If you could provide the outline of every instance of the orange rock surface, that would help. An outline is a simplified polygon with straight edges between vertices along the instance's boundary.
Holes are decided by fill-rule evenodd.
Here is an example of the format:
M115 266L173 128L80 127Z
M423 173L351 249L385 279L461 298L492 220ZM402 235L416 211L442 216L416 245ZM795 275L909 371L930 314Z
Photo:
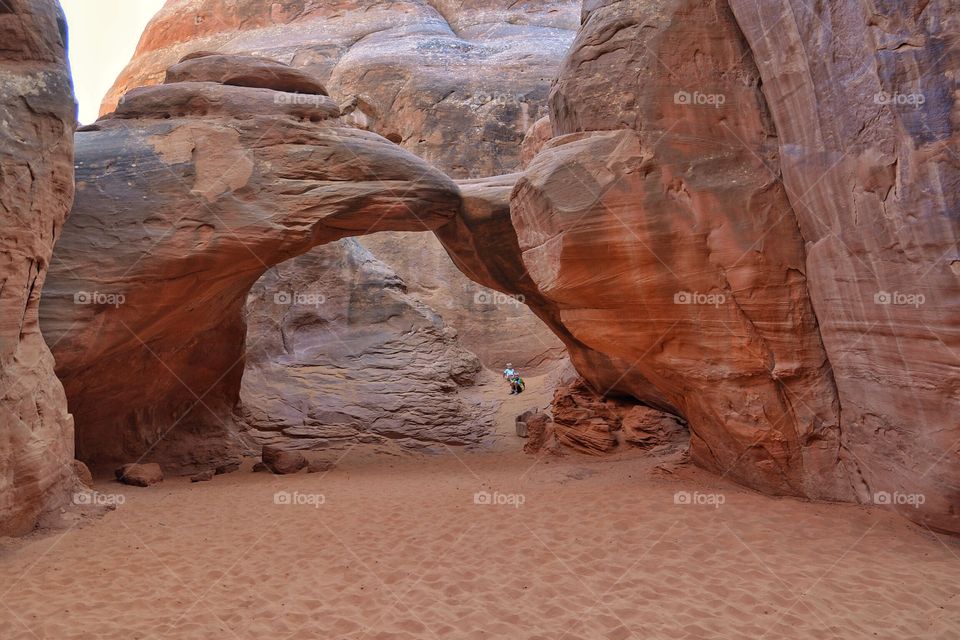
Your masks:
M75 123L73 95L66 59L65 19L57 4L51 1L10 0L0 7L0 157L0 375L0 535L16 535L31 530L42 513L65 504L75 481L73 466L73 425L61 384L53 373L53 358L39 330L38 308L54 245L73 200L73 130Z

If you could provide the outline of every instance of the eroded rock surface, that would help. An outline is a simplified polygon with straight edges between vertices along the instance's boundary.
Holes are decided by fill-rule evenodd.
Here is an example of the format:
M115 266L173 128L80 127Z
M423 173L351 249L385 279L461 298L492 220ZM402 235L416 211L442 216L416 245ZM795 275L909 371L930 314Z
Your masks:
M578 26L579 2L567 0L520 4L503 0L464 3L414 0L386 3L369 0L340 0L332 2L246 0L229 3L218 0L177 0L167 3L146 28L134 57L103 101L102 114L113 111L121 95L136 87L163 82L169 68L191 53L212 52L231 54L255 53L306 71L342 101L355 98L356 119L383 136L398 138L402 146L455 177L478 177L509 172L518 165L520 141L528 128L544 114L550 84Z
M168 81L211 80L265 87L268 67L271 88L293 91L291 83L274 84L274 66L245 60L243 69L236 68L236 57L209 54L253 53L288 63L299 73L316 78L344 109L345 120L383 135L456 179L513 172L520 163L520 143L529 127L547 111L548 90L577 27L580 2L566 0L521 4L499 0L466 3L411 0L387 3L364 0L326 2L247 0L234 3L178 0L167 4L147 27L135 56L104 100L104 113L113 110L120 96L136 87ZM530 372L550 369L562 355L562 344L520 303L472 282L456 269L432 234L395 234L366 237L359 242L398 273L412 295L429 306L458 332L457 341L494 371L510 360ZM293 99L308 106L311 95ZM308 87L297 90L310 95L318 90Z
M610 392L609 383L654 406L674 408L691 423L693 459L704 466L770 492L838 499L854 496L841 456L838 402L806 287L803 241L784 189L776 177L777 138L759 90L760 79L729 8L720 3L678 0L665 3L619 2L593 7L561 71L552 100L554 135L527 168L512 194L512 216L528 274L560 323L578 341L604 358L570 352L580 371L601 392ZM702 104L694 93L726 98ZM617 362L623 366L614 376L608 369ZM591 360L606 366L594 371Z
M291 448L318 449L392 440L401 447L417 449L437 444L464 445L480 443L491 428L493 407L470 394L482 365L474 354L461 348L454 333L434 311L407 293L406 284L393 271L351 238L314 249L267 272L251 290L247 305L247 356L241 393L243 418L256 442Z
M861 500L877 502L878 492L891 496L889 503L906 516L943 530L960 531L960 321L960 220L960 4L947 0L870 3L870 9L852 0L816 5L790 0L764 2L730 1L759 68L765 97L778 132L783 179L806 243L808 285L836 382L842 413L842 444L863 475L857 484ZM924 496L918 508L898 497Z
M527 449L608 451L624 442L646 448L679 416L689 425L691 458L698 464L764 492L831 500L885 501L926 526L960 532L957 409L958 195L957 8L945 1L885 3L715 0L590 2L552 94L550 119L536 121L489 101L468 106L488 68L503 71L543 33L562 39L562 13L523 20L524 4L492 10L415 3L219 3L167 3L119 83L160 83L164 68L197 49L262 51L311 72L333 96L296 94L218 84L233 75L205 70L185 72L185 82L137 90L88 137L87 198L65 254L82 273L62 275L53 341L70 334L67 323L78 319L80 334L57 349L68 392L96 428L91 441L125 452L155 448L163 424L185 430L179 445L163 453L185 464L234 454L229 419L240 389L244 294L266 268L323 243L380 229L433 230L458 269L483 286L524 301L561 340L587 386L558 397L556 420L533 419ZM395 244L366 243L391 263L378 274L350 262L351 243L298 259L303 272L277 269L270 278L357 302L310 310L267 310L270 279L258 284L250 306L268 346L250 364L273 375L297 377L297 406L280 413L266 376L250 392L268 408L252 422L258 439L369 438L381 416L366 407L378 385L405 395L380 362L336 390L358 390L363 410L338 403L335 414L311 415L311 385L353 373L347 351L325 351L324 368L305 370L340 324L391 365L409 356L393 339L395 330L438 356L442 392L468 416L467 400L449 386L461 361L440 324L405 295L432 291L446 277L408 278L438 254L430 239L416 255ZM97 307L68 307L65 300L82 286L103 293L130 279L123 299L96 297ZM518 168L521 135L529 129L523 173L484 178L476 176ZM413 150L461 180L459 187L400 149ZM336 115L390 138L328 126ZM640 400L622 415L609 411L611 394ZM146 380L135 396L117 383L119 372ZM198 382L213 384L194 398L183 390ZM362 292L368 282L385 283L375 297ZM147 196L141 173L162 196ZM91 400L118 397L114 408ZM197 332L171 336L192 322ZM409 286L388 285L394 272ZM338 265L330 275L316 265Z
M596 390L626 392L657 407L665 401L690 422L692 459L708 468L766 492L897 505L906 516L942 530L960 531L955 507L960 486L955 409L960 368L956 357L957 237L958 158L957 153L957 8L946 2L874 3L868 16L856 1L810 5L786 0L766 3L676 0L657 4L641 2L592 2L551 97L553 137L532 161L513 192L512 217L526 265L549 315L590 351L570 349L572 361Z
M0 421L0 535L19 535L32 529L42 513L65 503L76 481L73 464L73 425L62 386L53 373L53 358L40 332L38 310L54 244L71 204L74 189L72 157L75 107L66 59L66 26L58 4L50 0L9 0L0 4L0 209Z
M374 133L336 126L337 120L322 121L319 114L291 111L284 92L203 82L184 82L136 90L123 100L116 113L76 136L77 196L72 217L57 245L57 256L43 304L44 327L57 359L57 368L78 423L77 457L101 463L122 461L148 454L172 470L191 471L232 460L242 449L233 420L244 364L246 331L244 309L247 293L264 271L315 246L345 237L385 230L431 230L453 219L459 208L459 194L454 182L411 154ZM328 98L316 94L313 106L336 113Z
M162 469L160 465L156 463L128 463L115 470L115 476L117 480L124 484L133 486L146 487L162 482L164 477Z
M689 434L685 425L673 415L624 399L606 398L599 395L582 379L575 379L559 387L555 392L551 406L554 436L559 444L577 451L593 455L601 455L631 447L651 450L656 448L659 454L672 453L685 447L689 441Z

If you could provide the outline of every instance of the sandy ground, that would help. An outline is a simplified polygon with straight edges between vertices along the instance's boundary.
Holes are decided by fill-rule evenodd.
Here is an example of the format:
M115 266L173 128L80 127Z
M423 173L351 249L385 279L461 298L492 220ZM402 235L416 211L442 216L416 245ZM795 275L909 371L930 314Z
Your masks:
M912 525L890 512L847 505L813 504L758 495L686 465L665 473L653 459L636 455L603 461L577 456L537 459L515 451L396 457L355 450L328 473L277 477L243 470L197 485L177 477L145 490L102 481L97 490L126 500L116 511L65 531L0 544L0 639L140 638L403 639L515 639L850 638L959 638L960 632L960 543Z

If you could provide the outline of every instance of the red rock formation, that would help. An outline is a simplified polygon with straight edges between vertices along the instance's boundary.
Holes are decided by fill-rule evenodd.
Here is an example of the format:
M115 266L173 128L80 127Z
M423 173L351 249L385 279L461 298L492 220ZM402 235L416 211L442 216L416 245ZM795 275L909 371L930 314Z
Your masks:
M313 95L328 95L326 89L314 76L289 66L263 57L236 55L225 55L208 52L196 52L186 56L177 64L167 69L164 80L164 84L188 82L213 82L221 84L263 88L280 91Z
M914 496L898 508L907 516L940 530L960 531L955 507L960 486L955 411L958 366L953 349L958 337L949 309L959 296L956 263L958 170L955 96L948 91L960 57L956 50L957 11L944 1L877 7L866 17L854 1L811 6L786 0L771 3L723 2L676 0L668 3L592 2L552 96L554 137L528 167L513 194L513 220L525 261L547 314L592 352L571 348L573 362L596 389L615 388L645 400L666 400L691 422L693 460L761 491L890 504Z
M159 464L155 463L129 463L115 470L115 478L122 483L133 486L146 487L156 484L163 481L163 471Z
M383 136L398 135L402 146L455 177L474 177L504 173L517 167L520 141L528 128L543 114L550 83L577 27L579 2L558 0L532 4L493 0L469 3L410 0L386 3L369 0L339 0L332 2L245 0L228 3L218 0L172 0L157 14L145 30L133 59L104 99L101 114L112 112L120 96L139 86L162 82L167 69L191 52L250 53L278 60L315 76L339 99L357 98L358 117Z
M654 5L638 2L612 3L592 10L565 63L553 95L553 138L534 159L513 192L512 212L525 264L540 293L553 305L563 326L581 343L624 364L621 374L635 373L645 384L629 391L640 400L673 406L691 423L693 459L703 466L769 492L838 499L854 495L840 458L838 403L805 285L803 242L782 185L776 178L776 135L758 90L760 78L740 37L732 13L721 4L680 0ZM609 372L597 372L577 361L581 372L603 392L599 377L610 379ZM701 105L693 94L725 98ZM657 396L644 395L652 385Z
M957 380L956 343L958 178L956 93L958 10L945 0L871 4L725 0L603 1L585 3L582 25L552 93L550 121L529 132L524 173L452 183L382 138L322 124L344 105L350 122L374 129L460 178L516 168L524 114L470 97L485 89L488 68L499 73L531 52L533 64L497 87L531 86L527 69L547 69L549 52L533 34L555 37L547 17L503 22L523 8L495 9L496 21L477 9L416 3L228 3L175 0L153 22L119 84L160 82L164 68L192 50L260 51L318 74L337 101L312 93L306 106L288 93L195 81L137 90L91 136L80 166L84 203L64 240L66 261L81 274L62 273L61 297L82 287L121 283L137 307L52 307L53 340L71 333L58 350L74 409L94 426L90 441L103 448L121 424L129 439L97 454L150 450L171 423L187 433L163 453L185 465L230 456L230 415L240 388L243 295L265 268L320 243L375 229L433 230L459 269L481 285L519 298L562 340L593 393L630 395L649 406L622 417L585 390L559 398L557 423L536 420L530 438L599 451L625 440L643 447L667 411L689 422L693 461L763 492L833 500L890 501L915 496L903 513L928 526L958 533ZM213 60L187 64L182 78L226 80L240 76ZM288 318L261 314L289 335L323 320L323 313ZM371 178L389 171L402 193ZM419 256L394 271L403 273L430 263ZM197 383L211 387L196 399L182 390ZM146 212L129 207L145 195L155 189ZM291 280L309 285L322 279L304 272ZM117 372L145 384L125 389ZM74 337L66 324L76 318L82 328ZM445 341L433 334L428 344L440 350ZM121 159L108 172L106 156ZM276 366L273 354L257 364Z
M808 284L835 379L842 413L842 443L862 474L857 483L861 500L870 501L881 491L903 515L943 530L960 532L960 356L960 223L960 105L957 81L960 73L960 5L950 0L910 0L863 5L851 0L812 6L792 0L730 1L759 67L765 97L777 129L784 183L807 246ZM925 496L922 504L898 502L897 496Z
M76 136L77 196L71 217L57 246L57 257L43 301L44 327L79 428L77 446L79 458L101 462L128 462L146 454L173 470L199 469L229 460L239 451L233 420L244 362L244 307L248 290L268 267L338 238L385 230L429 230L447 222L459 211L458 187L439 171L375 134L316 121L337 111L328 97L314 94L311 104L291 108L290 93L204 82L186 82L135 90L122 101L116 113Z
M526 169L530 163L541 150L546 143L553 137L553 129L549 116L544 116L535 122L526 133L522 142L521 147L520 167Z
M581 452L596 455L605 454L629 446L647 449L666 447L670 450L678 450L687 444L689 437L687 429L676 417L658 410L624 399L606 398L600 396L581 379L575 379L556 389L551 407L554 434L559 444Z
M41 335L38 320L38 307L54 244L73 197L72 135L75 124L75 108L65 54L65 21L57 3L45 0L8 0L0 5L0 132L0 304L3 311L0 321L0 535L17 535L32 530L40 513L63 504L76 481L73 469L73 425L61 384L53 374L53 358Z
M247 53L272 57L317 77L350 115L350 121L384 135L453 177L489 176L517 169L523 135L534 121L545 113L550 84L576 29L579 3L569 0L519 4L502 0L465 3L414 0L386 3L363 0L328 2L245 0L238 2L177 0L166 4L146 29L135 56L104 100L104 113L112 110L121 94L141 85L192 78L198 65L207 67L205 79L226 79L232 72L210 55L175 65L183 56L202 52ZM458 334L456 340L494 370L510 359L528 371L552 365L562 352L562 345L522 304L472 283L453 266L436 240L429 234L382 234L361 239L360 243L397 272L413 295L434 309Z

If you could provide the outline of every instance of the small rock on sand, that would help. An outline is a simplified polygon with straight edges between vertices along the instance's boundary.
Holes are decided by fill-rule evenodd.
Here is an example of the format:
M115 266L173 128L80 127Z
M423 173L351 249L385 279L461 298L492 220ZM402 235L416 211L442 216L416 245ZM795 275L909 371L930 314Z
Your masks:
M288 451L273 446L265 445L263 447L261 456L264 464L273 472L277 474L290 474L295 473L307 466L307 461L303 454L298 451Z
M210 469L199 472L190 477L190 482L199 482L212 480L215 474L215 470Z
M130 463L122 466L115 471L116 478L122 483L135 486L146 487L163 481L163 473L159 464L155 463Z

